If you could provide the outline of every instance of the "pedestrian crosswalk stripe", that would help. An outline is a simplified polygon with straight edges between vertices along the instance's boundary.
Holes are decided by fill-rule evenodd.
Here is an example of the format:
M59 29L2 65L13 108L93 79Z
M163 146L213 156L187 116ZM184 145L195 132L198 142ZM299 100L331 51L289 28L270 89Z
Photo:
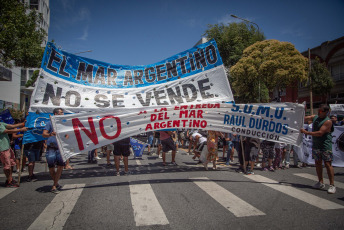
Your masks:
M207 177L200 177L196 178L190 178L193 182L209 195L237 217L244 217L253 216L266 215L264 213L238 197L222 187L214 182L209 180Z
M137 226L163 225L168 225L169 222L162 208L157 199L151 186L148 181L143 184L129 184L130 189L130 193L132 206L134 211L134 218Z
M55 197L39 216L31 225L28 229L32 230L37 229L63 229L66 221L73 209L84 188L85 184L71 184L63 186L62 192L55 196Z
M318 178L317 176L306 173L298 173L294 174L294 175L308 179L318 182ZM334 185L338 188L344 189L344 183L338 182L337 183L335 180Z
M0 191L0 199L4 198L6 196L16 190L18 188L1 188Z
M278 191L300 200L314 206L324 210L335 209L340 209L344 208L344 206L338 204L319 197L296 188L289 186L281 184L277 181L272 180L268 178L258 175L246 175L244 176L252 180L263 184Z

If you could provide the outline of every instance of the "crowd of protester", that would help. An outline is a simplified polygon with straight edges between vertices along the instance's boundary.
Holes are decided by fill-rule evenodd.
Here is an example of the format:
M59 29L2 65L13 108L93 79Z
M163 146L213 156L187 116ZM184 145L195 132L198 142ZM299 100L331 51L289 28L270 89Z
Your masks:
M270 172L291 167L309 167L305 163L299 164L299 160L291 145L282 143L277 143L266 140L261 140L256 138L240 136L236 134L212 131L185 129L178 129L175 131L166 130L162 131L147 132L148 154L157 156L157 158L162 159L162 165L177 165L175 159L178 148L182 148L203 166L208 171L208 164L212 163L213 170L217 170L218 161L228 165L232 164L239 165L235 172L251 175L254 174L254 170L270 171ZM51 191L57 194L61 187L58 183L60 177L62 173L63 169L73 169L69 161L63 162L57 143L55 133L49 121L44 129L43 136L48 140L25 144L24 148L24 155L21 155L23 134L28 129L24 127L25 121L16 120L14 125L10 125L0 122L0 143L1 159L6 177L5 187L18 187L17 182L12 178L12 173L20 170L24 171L27 164L28 168L28 175L26 182L37 181L37 177L34 173L35 162L42 161L42 154L45 154L46 160L53 183ZM102 152L104 157L106 156L107 166L112 166L111 161L111 155L114 154L114 159L116 171L115 175L120 177L120 160L124 165L123 175L129 175L128 161L128 157L131 153L130 146L130 138L124 139L94 150L88 152L88 163L94 164L101 158L97 155ZM336 116L330 116L333 125L343 125L343 122L338 122ZM54 115L64 115L63 110L59 108L54 110ZM167 162L166 153L171 151L171 162ZM290 164L290 157L293 153L293 165ZM235 162L235 155L237 156L238 162Z

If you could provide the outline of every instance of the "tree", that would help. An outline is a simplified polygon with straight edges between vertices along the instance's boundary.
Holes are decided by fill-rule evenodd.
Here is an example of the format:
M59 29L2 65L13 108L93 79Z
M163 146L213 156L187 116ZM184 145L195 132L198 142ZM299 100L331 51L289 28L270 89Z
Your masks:
M33 73L31 78L26 82L25 86L27 87L31 87L31 86L33 87L37 79L39 74L39 70L35 70Z
M209 25L204 35L206 36L208 40L215 39L221 56L224 64L228 68L229 68L237 63L241 57L244 49L258 41L261 41L265 39L265 37L263 33L257 31L255 27L246 23L231 23L227 25L222 24Z
M329 71L324 64L319 61L319 59L315 59L312 63L311 67L310 76L312 80L312 91L315 95L324 96L322 95L327 95L333 87L334 85L331 75Z
M44 50L41 45L47 33L41 28L39 26L42 21L42 15L34 10L29 10L29 7L17 0L1 0L0 3L0 63L6 67L19 66L26 68L35 68L40 66Z
M290 42L282 42L275 40L265 40L254 44L245 49L243 53L243 57L230 69L230 73L233 78L233 82L232 86L239 101L246 103L249 102L259 102L259 97L261 102L269 102L269 95L275 88L280 89L293 85L297 86L298 81L306 81L308 77L308 63L307 59L300 54Z

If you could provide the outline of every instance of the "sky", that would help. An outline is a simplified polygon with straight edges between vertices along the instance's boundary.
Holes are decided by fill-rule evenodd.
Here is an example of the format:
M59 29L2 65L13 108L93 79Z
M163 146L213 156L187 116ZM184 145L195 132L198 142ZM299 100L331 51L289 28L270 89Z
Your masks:
M201 39L209 25L222 23L226 24L241 21L230 16L232 14L256 23L267 39L275 39L292 43L298 51L302 52L321 45L324 41L330 41L344 36L344 0L207 0L120 0L50 0L50 26L48 36L49 41L53 40L61 49L71 53L78 53L78 55L112 64L125 65L146 65L155 63L191 48ZM80 53L79 52L90 51L92 52Z

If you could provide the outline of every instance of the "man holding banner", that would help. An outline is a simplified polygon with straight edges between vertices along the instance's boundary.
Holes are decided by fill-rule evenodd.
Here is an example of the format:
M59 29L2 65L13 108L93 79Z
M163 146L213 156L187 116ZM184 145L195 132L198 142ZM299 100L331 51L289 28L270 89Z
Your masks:
M51 191L53 193L57 193L58 195L60 186L59 186L58 182L62 173L65 163L64 163L59 150L56 137L56 133L53 129L53 127L50 121L48 121L43 131L43 137L48 138L47 141L47 146L46 159L48 164L49 170L49 172L53 180L53 185ZM57 108L53 110L54 117L56 115L64 115L64 113L62 109L61 108ZM55 163L57 166L57 171L55 171Z
M331 134L334 130L332 122L328 116L330 110L329 106L325 105L321 105L318 111L318 115L306 116L304 122L313 121L313 131L311 132L301 129L300 132L313 137L313 144L312 155L315 161L316 170L319 181L312 187L319 189L325 189L325 185L323 182L323 171L322 162L324 162L330 182L330 186L328 190L327 190L329 194L333 194L336 192L336 188L334 185L334 171L331 163L333 159L332 144L332 134Z

